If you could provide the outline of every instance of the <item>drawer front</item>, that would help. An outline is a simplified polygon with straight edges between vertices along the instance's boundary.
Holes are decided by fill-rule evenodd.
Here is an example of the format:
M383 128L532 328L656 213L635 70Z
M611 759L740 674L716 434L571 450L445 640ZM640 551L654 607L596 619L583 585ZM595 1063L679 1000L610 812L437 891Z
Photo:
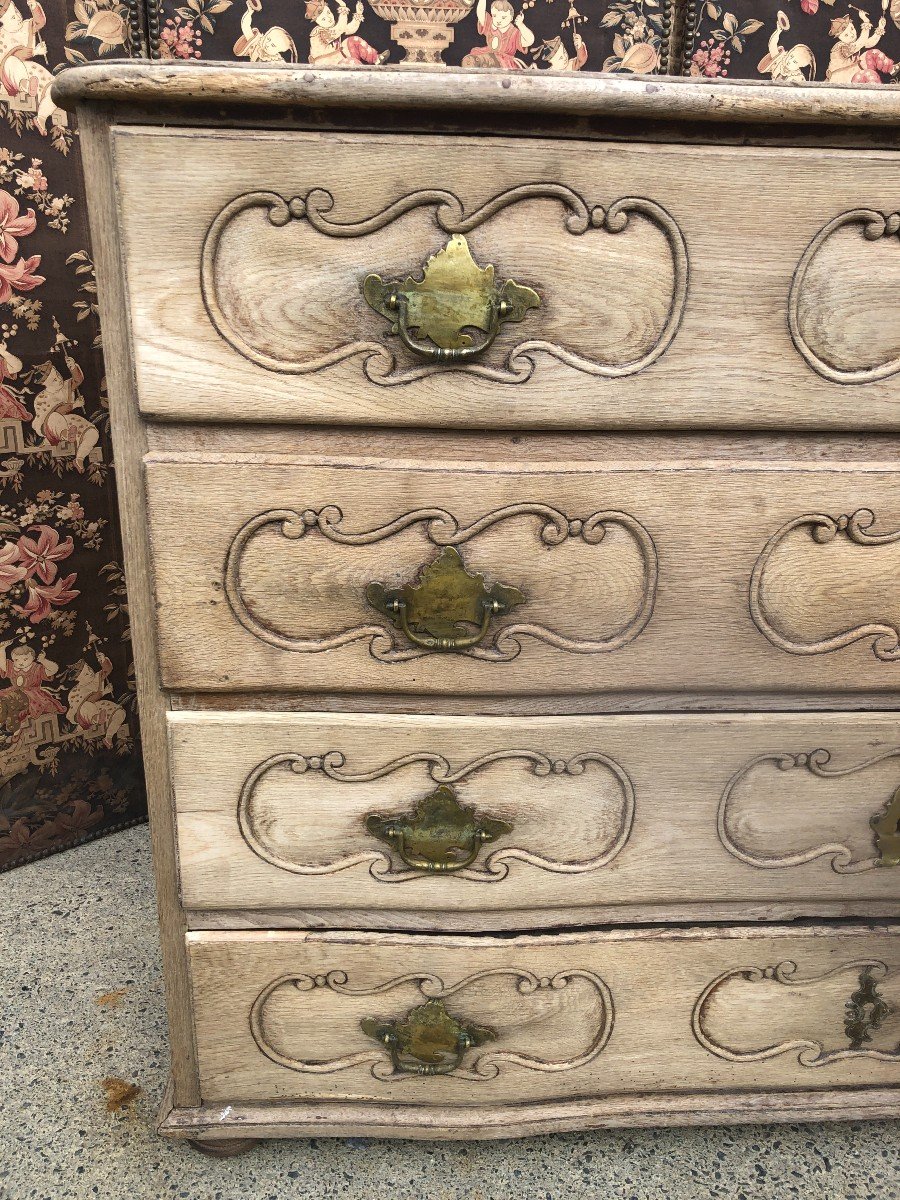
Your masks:
M619 921L641 919L692 920L728 905L788 915L830 914L869 902L879 916L900 913L900 714L464 718L242 713L169 714L182 896L189 909L330 910L327 919L466 929Z
M458 1105L686 1091L819 1089L900 1085L900 928L848 929L740 928L609 933L505 939L358 934L198 933L188 934L202 1103L265 1100L354 1098L416 1104Z
M900 478L893 463L838 467L652 464L640 469L579 464L495 467L447 462L398 466L360 459L325 465L318 461L247 457L196 459L177 454L153 456L146 462L163 684L188 690L317 690L498 695L677 690L896 691L900 668L896 582L900 568Z
M888 152L597 143L254 131L124 129L112 131L140 404L146 413L168 418L413 425L564 427L678 426L900 428L899 254L893 217L899 202L896 155ZM182 167L188 153L192 166L189 189Z

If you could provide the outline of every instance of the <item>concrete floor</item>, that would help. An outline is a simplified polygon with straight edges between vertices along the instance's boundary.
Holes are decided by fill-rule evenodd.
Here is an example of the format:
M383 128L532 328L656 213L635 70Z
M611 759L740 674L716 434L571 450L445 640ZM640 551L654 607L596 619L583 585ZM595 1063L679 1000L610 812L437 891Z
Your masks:
M0 1194L1 1200L76 1200L179 1197L194 1200L283 1200L287 1197L413 1200L556 1200L566 1197L620 1197L624 1200L704 1200L708 1197L885 1200L900 1196L900 1122L593 1133L470 1145L322 1139L267 1144L238 1159L218 1162L158 1138L152 1129L167 1071L167 1053L147 830L139 827L0 877L0 910L6 919L0 962ZM120 1113L108 1113L103 1079L116 1079L141 1091Z

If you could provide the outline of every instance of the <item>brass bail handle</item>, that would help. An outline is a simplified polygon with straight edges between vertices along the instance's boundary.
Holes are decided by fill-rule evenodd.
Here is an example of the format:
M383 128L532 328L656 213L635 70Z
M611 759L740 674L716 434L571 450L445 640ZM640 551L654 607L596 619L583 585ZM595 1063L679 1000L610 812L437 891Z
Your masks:
M451 873L466 868L474 862L482 846L512 831L512 825L504 821L478 813L471 807L461 803L454 788L447 784L442 784L429 794L419 799L412 811L387 815L373 813L365 821L367 832L391 847L406 866L414 870L437 874Z
M447 546L432 563L422 568L417 581L398 588L388 588L380 582L371 582L366 589L367 602L391 621L413 645L426 650L442 652L462 652L478 645L487 637L492 619L506 613L527 599L519 589L499 583L488 584L483 575L469 572L455 547Z
M425 857L414 853L406 846L406 834L402 827L397 827L390 831L394 834L390 839L397 854L409 868L434 873L447 873L460 870L469 866L475 861L484 841L490 839L479 828L474 831L465 857L453 858L454 846L447 846L442 856L439 852L435 857Z
M380 1020L376 1018L365 1018L359 1023L363 1032L383 1045L389 1052L394 1070L400 1073L422 1076L448 1075L460 1067L466 1051L497 1037L496 1031L486 1027L460 1022L449 1013L441 1000L433 999L410 1010L404 1018L393 1020Z
M386 301L387 308L398 314L395 324L396 331L403 345L412 352L430 361L441 363L460 363L473 360L489 348L495 341L508 312L507 301L495 297L491 299L489 310L490 314L485 332L486 336L479 343L461 347L446 348L429 344L413 337L408 324L409 303L405 293L393 291L389 294Z
M454 234L445 247L428 259L418 280L412 274L401 280L387 281L377 274L369 274L362 283L363 295L370 307L391 322L391 330L411 353L432 363L449 364L465 363L481 355L493 344L505 322L521 322L529 310L540 306L541 300L537 292L510 279L501 284L495 283L495 267L480 267L473 258L465 237ZM481 330L484 335L476 340L465 330Z
M490 599L478 600L482 613L480 624L477 630L467 634L451 635L437 635L419 632L411 628L408 622L408 605L402 597L395 596L388 603L388 609L397 619L401 631L413 644L426 649L447 652L458 652L476 646L486 637L493 617L501 612L501 607L498 601Z

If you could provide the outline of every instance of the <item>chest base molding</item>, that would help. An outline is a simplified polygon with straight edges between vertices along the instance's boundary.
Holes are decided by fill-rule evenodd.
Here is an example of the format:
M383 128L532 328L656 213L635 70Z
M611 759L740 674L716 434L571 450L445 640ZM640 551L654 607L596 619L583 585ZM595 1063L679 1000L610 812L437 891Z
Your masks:
M212 1105L190 1108L173 1107L169 1088L160 1111L158 1130L164 1136L195 1142L208 1138L235 1140L310 1137L370 1137L427 1140L497 1140L580 1130L635 1127L679 1127L708 1125L892 1119L897 1115L897 1090L889 1088L788 1092L775 1095L764 1092L697 1093L604 1098L504 1106L488 1105L459 1108L343 1102Z

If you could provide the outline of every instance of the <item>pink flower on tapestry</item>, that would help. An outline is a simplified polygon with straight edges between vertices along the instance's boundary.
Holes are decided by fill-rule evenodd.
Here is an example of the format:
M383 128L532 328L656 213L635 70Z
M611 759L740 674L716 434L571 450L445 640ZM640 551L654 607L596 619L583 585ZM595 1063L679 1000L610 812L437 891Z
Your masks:
M24 606L14 606L16 612L23 616L27 616L34 625L49 616L52 607L62 607L74 600L81 593L71 587L77 576L73 573L65 577L58 579L49 587L30 579L26 580L27 598Z
M0 188L0 258L6 263L11 263L18 250L18 238L34 232L36 225L36 217L33 209L29 209L26 214L20 215L18 203L14 196Z
M47 525L29 527L39 532L36 539L23 535L18 539L17 550L28 576L36 575L46 584L52 583L57 573L56 562L66 558L72 554L74 547L71 536L61 540L56 530Z
M808 15L815 15L819 8L819 0L800 0L800 7L803 12Z
M30 168L26 171L20 171L16 176L16 184L22 188L29 188L35 191L47 191L48 181L41 169L41 159L32 158Z
M20 258L18 263L10 266L0 262L0 303L7 303L12 297L14 291L29 291L45 282L45 277L33 274L34 270L40 265L41 259L40 255L35 255L26 260Z
M8 592L16 583L22 582L26 575L26 568L19 561L19 548L11 542L6 542L0 549L0 593Z

